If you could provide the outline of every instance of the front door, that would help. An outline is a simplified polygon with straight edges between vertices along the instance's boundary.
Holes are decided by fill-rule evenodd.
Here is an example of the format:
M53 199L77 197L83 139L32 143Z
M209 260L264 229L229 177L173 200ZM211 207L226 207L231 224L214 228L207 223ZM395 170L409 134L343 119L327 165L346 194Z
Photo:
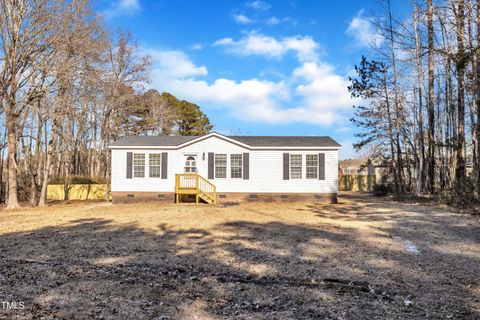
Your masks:
M197 171L197 167L196 156L190 155L186 156L185 157L185 161L184 172L187 173L196 173Z

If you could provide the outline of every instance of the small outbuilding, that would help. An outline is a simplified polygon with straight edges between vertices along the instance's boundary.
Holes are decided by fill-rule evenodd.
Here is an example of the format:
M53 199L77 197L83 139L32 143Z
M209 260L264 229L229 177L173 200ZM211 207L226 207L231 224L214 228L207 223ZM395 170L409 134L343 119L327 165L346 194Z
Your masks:
M201 136L126 136L111 144L111 187L113 202L118 203L156 201L171 202L180 202L187 201L213 203L239 201L284 201L311 200L336 202L338 189L338 153L341 146L331 138L326 136L227 136L214 132Z

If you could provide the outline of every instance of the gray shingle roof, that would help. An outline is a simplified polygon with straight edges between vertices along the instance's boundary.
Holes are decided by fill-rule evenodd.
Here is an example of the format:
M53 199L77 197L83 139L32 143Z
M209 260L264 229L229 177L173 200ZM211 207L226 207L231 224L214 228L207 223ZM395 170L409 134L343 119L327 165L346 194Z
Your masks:
M342 146L328 136L227 136L230 138L253 147L339 147ZM129 146L177 146L199 137L200 136L126 136L109 145L114 147Z
M228 137L240 142L256 147L340 147L340 144L339 144L331 138L327 136L230 136Z
M177 146L181 144L194 139L199 136L125 136L114 142L109 145L112 146Z

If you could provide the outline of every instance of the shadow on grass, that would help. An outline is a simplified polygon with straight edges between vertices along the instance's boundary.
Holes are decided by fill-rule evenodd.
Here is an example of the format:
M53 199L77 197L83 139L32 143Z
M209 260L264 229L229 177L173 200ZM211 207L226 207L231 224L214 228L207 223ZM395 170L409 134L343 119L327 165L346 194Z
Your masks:
M476 265L477 269L466 270L467 266L451 261L453 257L433 251L429 254L415 255L367 241L354 230L274 222L263 224L246 221L237 221L221 224L212 229L174 229L165 224L158 225L158 230L147 231L134 224L118 225L107 219L77 219L69 225L42 228L31 232L0 235L1 258L0 263L0 297L2 301L24 301L26 308L22 310L0 310L0 317L90 318L99 317L115 319L244 318L280 318L303 319L334 318L354 319L391 318L442 318L450 316L456 319L479 319L479 312L471 305L477 299L467 285L478 277L478 259L465 255L461 259L469 259L468 266ZM337 215L327 214L319 207L310 207L311 213L337 220ZM364 203L361 208L367 213L382 205ZM395 228L403 226L401 220L399 226L393 223L381 231L394 233ZM429 259L433 259L442 267L434 273ZM339 211L338 216L353 214ZM344 210L360 210L358 206Z

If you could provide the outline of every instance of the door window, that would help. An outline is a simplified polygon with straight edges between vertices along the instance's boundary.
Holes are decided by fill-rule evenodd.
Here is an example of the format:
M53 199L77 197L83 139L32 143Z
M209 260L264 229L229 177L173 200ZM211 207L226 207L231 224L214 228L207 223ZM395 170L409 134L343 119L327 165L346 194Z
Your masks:
M186 159L184 171L186 172L184 173L196 173L197 171L196 161L195 157L191 156L188 156Z

